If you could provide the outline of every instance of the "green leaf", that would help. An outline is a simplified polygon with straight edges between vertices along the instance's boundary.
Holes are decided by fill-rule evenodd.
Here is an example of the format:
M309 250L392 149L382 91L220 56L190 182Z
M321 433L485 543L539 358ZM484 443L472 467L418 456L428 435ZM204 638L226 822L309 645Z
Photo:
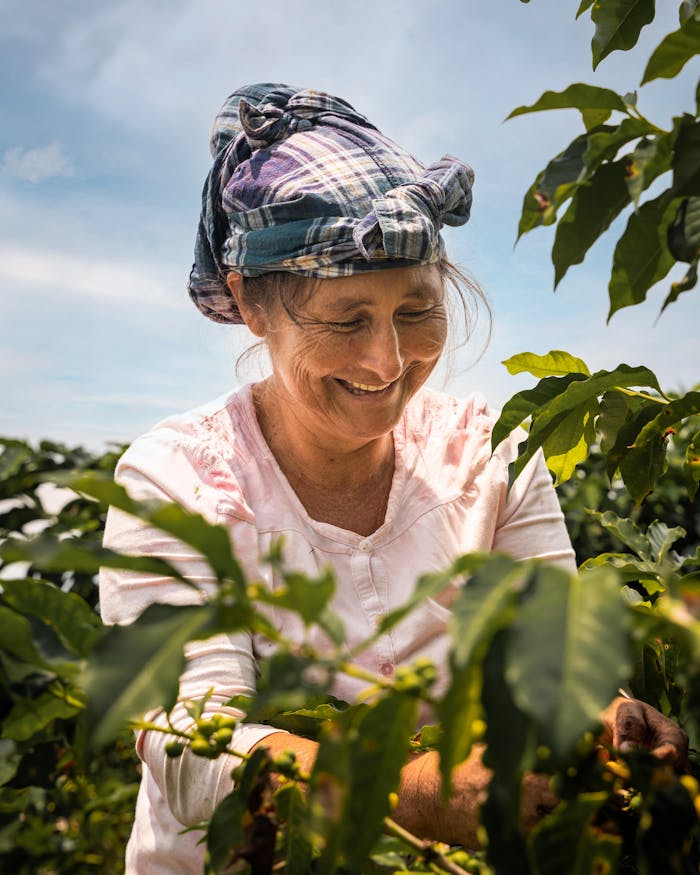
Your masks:
M516 561L505 555L493 554L490 561L482 566L459 591L451 606L451 613L447 627L451 640L451 658L455 666L463 667L469 665L474 659L479 648L493 636L499 627L508 623L513 615L511 609L515 596L525 585L530 570L526 563Z
M481 564L489 560L489 554L470 554L457 557L445 571L428 573L419 577L413 592L405 603L382 617L377 625L377 631L363 647L367 646L386 633L412 612L416 607L428 598L434 598L457 579L465 577L479 568Z
M669 251L676 260L686 262L690 264L697 261L700 250L700 197L695 196L683 199L667 231L667 240Z
M525 196L519 225L518 238L539 225L548 225L556 221L557 208L570 197L585 176L586 172L583 155L587 146L587 135L580 135L566 149L549 162L545 169L540 173Z
M0 444L0 482L6 481L13 477L21 470L23 465L32 458L33 453L29 445L21 441L11 441L3 438Z
M608 0L593 4L591 16L596 25L596 29L591 45L594 71L605 57L615 50L627 50L636 45L641 29L654 19L655 11L654 0Z
M672 192L674 197L700 195L700 122L689 115L683 115L675 142L674 153L672 160L673 178L673 187Z
M662 306L660 313L663 313L667 306L675 302L682 293L691 290L696 287L698 278L698 259L695 259L689 268L684 278L678 282L672 283L670 290Z
M51 724L54 720L71 718L82 710L81 706L74 698L72 701L60 696L60 690L57 686L52 692L51 688L34 699L21 699L16 701L9 713L2 723L2 737L18 741L25 741L30 739L40 731Z
M315 707L327 701L333 678L333 664L324 664L320 659L290 650L288 645L277 650L260 665L260 674L255 695L252 702L243 703L237 697L229 703L247 712L247 721L260 722L271 720L280 712L301 710Z
M16 773L22 758L22 754L18 753L16 742L4 738L0 738L0 786L4 785L12 779Z
M0 605L0 649L10 654L14 657L39 669L70 679L77 671L78 663L69 659L67 654L56 653L50 642L40 634L43 624L28 618L4 605Z
M666 231L675 214L679 201L672 198L667 190L656 198L643 204L638 211L631 214L625 230L616 245L609 288L610 308L607 321L620 309L637 304L644 300L649 289L667 274L674 264L674 260L667 248Z
M275 794L275 806L277 814L285 823L286 828L282 846L282 855L286 863L284 871L287 875L308 875L312 870L313 848L311 838L309 834L308 807L306 797L297 784L290 783L281 787Z
M273 715L266 720L268 724L295 734L314 739L317 738L323 724L329 721L337 720L343 711L348 710L347 704L331 697L331 701L322 703L313 707L282 711Z
M307 627L319 621L336 589L334 571L330 568L325 568L317 578L311 578L302 573L280 570L284 585L271 591L262 586L255 589L255 600L297 613Z
M682 0L679 9L679 21L682 25L689 17L693 15L698 8L700 4L699 0Z
M555 290L570 266L581 263L589 249L629 202L629 193L627 184L626 163L624 159L617 162L604 164L596 170L588 181L577 189L566 212L558 222L552 252L552 259L555 269Z
M667 403L661 408L655 418L648 422L640 431L635 441L635 446L640 446L658 436L665 437L673 431L669 431L682 420L692 415L700 412L700 391L690 391L683 396Z
M493 450L517 428L540 409L546 407L551 400L560 396L570 384L587 379L584 374L570 373L561 377L545 377L532 389L524 390L511 397L504 405L492 431L492 446Z
M86 716L87 735L91 749L96 750L112 741L129 721L158 706L170 711L175 703L180 675L184 666L184 646L188 641L201 635L212 622L213 610L210 606L180 606L152 604L130 625L108 627L93 651L90 663L85 672L84 680L88 701Z
M640 506L654 488L658 479L666 469L666 443L662 435L656 435L640 446L634 446L626 452L619 464L620 475L627 489L634 500L636 505Z
M590 445L594 442L596 436L594 424L594 418L598 412L598 403L593 403L583 410L577 408L558 421L556 429L541 443L547 466L555 478L555 486L569 479L573 474L577 466L588 457Z
M600 714L613 698L618 688L626 684L631 668L627 615L623 611L616 575L606 570L597 569L580 577L570 575L559 568L542 566L536 571L536 585L523 604L509 630L506 651L506 678L517 706L535 720L540 734L557 758L563 761L570 756L583 733L597 724ZM548 630L545 638L542 629Z
M581 14L593 5L594 0L581 0L579 7L576 13L576 18L580 17Z
M627 108L622 96L611 90L582 83L577 83L569 86L561 92L545 91L534 104L521 106L512 111L506 120L528 113L557 109L572 108L580 110L615 110L626 113Z
M99 618L84 600L73 593L64 592L54 585L46 581L38 579L2 580L3 600L17 611L26 615L33 615L52 628L65 646L77 656L87 656L97 639L101 625Z
M443 732L438 743L444 795L449 791L452 769L466 758L474 740L473 722L482 715L479 700L481 689L481 662L492 638L500 627L510 622L518 592L527 578L528 568L504 556L494 556L491 561L476 572L467 585L462 588L453 603L448 629L451 638L450 665L450 683L443 697L436 706L436 713L443 726Z
M661 399L655 401L651 397L647 398L639 394L627 394L629 409L625 420L618 429L613 446L606 449L606 470L608 477L612 480L618 470L620 464L629 452L642 428L655 417L663 403Z
M657 78L672 78L676 76L690 59L700 52L700 13L695 9L682 23L678 30L666 36L653 52L648 61L644 73L641 84Z
M652 138L643 138L636 146L633 152L626 157L626 180L631 200L637 208L641 193L646 190L657 177L671 169L671 159L677 131L675 130Z
M571 424L567 417L575 411L582 421L593 414L595 400L606 391L612 388L644 385L656 388L660 391L656 378L652 372L643 367L634 368L621 364L613 371L599 371L587 378L573 381L566 385L562 385L558 394L551 395L536 409L532 411L533 421L526 441L520 445L518 457L513 466L512 473L512 481L516 478L534 455L549 439L557 441L558 455L564 451L566 434L572 435ZM501 420L507 411L509 418L514 415L508 408L514 398L504 406ZM534 392L546 381L566 378L544 378ZM559 440L554 436L558 428L561 428L561 436ZM515 410L522 410L522 405L516 405Z
M650 562L654 559L648 539L639 527L630 518L621 518L611 511L600 512L588 510L589 515L598 520L603 527L624 544L631 549L642 559Z
M225 867L235 850L244 846L246 838L243 823L247 813L246 801L237 793L233 792L225 797L216 808L209 823L206 836L208 862L211 868L207 871L217 873L225 871Z
M593 568L604 566L614 569L619 579L624 582L642 582L648 594L665 590L664 586L660 583L658 570L653 562L639 559L631 554L615 553L606 552L585 560L580 566L579 570L583 572ZM642 597L638 592L637 594L641 601Z
M338 865L345 826L345 812L351 785L352 773L349 760L349 750L342 724L328 724L322 731L316 758L312 771L309 787L309 807L311 818L311 827L313 834L323 837L323 846L314 870L317 875L336 875L340 869Z
M700 566L700 546L698 546L694 554L682 556L679 567L683 569L696 566ZM697 571L694 575L686 575L682 578L682 582L684 585L686 581L691 582L692 579L696 585L699 581L697 579Z
M346 824L342 847L346 870L353 873L361 871L373 845L383 830L383 818L390 813L389 793L395 791L398 786L400 773L409 751L409 738L415 727L418 700L414 696L392 692L366 712L357 728L357 734L352 741L350 754L351 784L345 816Z
M687 446L684 467L684 476L690 498L694 501L700 481L700 432L697 432Z
M501 629L494 637L483 664L484 677L482 698L487 726L485 736L486 748L483 755L483 764L492 769L487 798L481 809L481 820L489 838L487 846L487 860L495 872L510 875L530 875L525 842L520 823L521 782L525 771L532 768L537 740L531 719L515 704L510 685L505 680L508 629Z
M44 572L62 572L66 571L85 574L97 574L101 567L107 567L150 572L154 574L173 577L187 585L192 586L175 567L162 560L147 556L125 556L102 547L100 541L86 539L76 542L66 539L60 539L49 532L44 532L33 538L27 539L8 539L0 545L0 559L7 564L15 562L28 561L32 567Z
M137 517L170 534L192 547L206 558L218 580L231 579L239 586L241 596L245 595L245 579L240 565L233 555L228 532L224 525L208 523L200 514L188 511L178 505L159 502L137 502L130 498L125 489L106 476L92 472L68 479L67 484L72 488Z
M604 126L599 130L591 131L588 140L588 145L584 157L584 162L589 173L596 169L605 161L613 160L622 146L633 140L652 134L661 133L656 126L644 119L630 118L624 118L618 127Z
M652 550L656 558L657 562L661 563L665 560L672 545L685 536L687 532L681 527L673 527L669 528L663 521L655 520L647 527L647 536Z
M513 375L526 372L540 378L550 376L564 376L573 373L590 376L590 372L586 364L583 360L572 355L565 351L557 350L553 350L542 356L530 352L517 354L502 362L506 367L509 373Z
M615 445L619 431L626 421L629 409L628 397L624 394L613 389L608 391L603 394L600 405L600 413L596 425L601 436L600 443L601 453L607 454Z
M244 763L241 776L237 778L237 788L222 800L216 808L210 820L206 837L208 862L211 867L207 872L223 873L231 871L228 864L237 859L240 851L255 852L254 843L246 833L245 822L253 820L250 813L256 811L261 800L250 798L259 794L259 787L265 782L269 769L269 758L265 749L259 748L253 751L249 759ZM274 845L274 835L272 841Z
M585 109L580 112L585 129L589 131L605 123L610 118L612 111L608 109Z
M593 873L616 873L622 845L620 836L607 834L592 824L596 815L609 798L606 791L580 793L572 799L563 802L534 829L530 842L530 848L535 875L560 875L565 872L569 875L589 875Z

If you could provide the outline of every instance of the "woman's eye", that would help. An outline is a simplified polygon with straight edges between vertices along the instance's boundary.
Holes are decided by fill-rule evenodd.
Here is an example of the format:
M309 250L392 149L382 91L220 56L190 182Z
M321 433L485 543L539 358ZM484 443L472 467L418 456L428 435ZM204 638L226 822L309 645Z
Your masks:
M343 321L330 321L325 324L336 330L344 331L343 330L349 331L358 328L362 324L362 320L358 319Z
M427 308L419 310L415 310L407 311L401 314L400 315L404 318L413 319L417 319L424 318L431 314L434 309L432 306Z

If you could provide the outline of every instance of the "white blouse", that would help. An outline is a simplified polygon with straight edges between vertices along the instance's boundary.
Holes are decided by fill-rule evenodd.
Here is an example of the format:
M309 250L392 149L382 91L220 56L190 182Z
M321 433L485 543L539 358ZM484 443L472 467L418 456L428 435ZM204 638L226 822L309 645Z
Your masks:
M174 501L228 527L235 552L248 576L273 590L280 582L261 558L283 536L285 567L314 576L329 563L336 569L337 590L330 606L344 623L349 648L371 636L380 617L407 601L420 574L444 569L460 554L475 551L504 551L516 558L541 557L575 570L574 555L551 479L540 454L526 468L507 495L508 464L515 456L520 435L513 434L491 454L490 435L494 419L480 395L461 400L424 388L410 402L394 432L395 470L384 524L368 537L311 519L290 486L261 434L254 411L251 386L246 386L227 397L159 424L132 445L118 464L117 478L134 498ZM237 760L227 755L211 761L188 753L175 760L165 756L167 734L140 731L136 747L144 766L134 827L127 852L127 875L201 873L203 854L198 833L179 834L184 826L206 819L232 786L230 773ZM241 713L222 705L233 696L253 693L259 660L272 652L274 646L260 635L238 632L187 645L187 666L180 683L180 699L196 699L215 689L206 711L222 711L241 718ZM448 639L445 626L454 587L427 601L357 658L357 663L371 672L390 677L396 667L424 655L436 663L439 690L447 681ZM105 623L129 623L150 603L189 604L198 598L194 590L166 577L104 568L100 577L100 606ZM214 577L203 558L181 542L118 511L109 510L104 544L123 553L156 555L174 563L188 578L212 586ZM320 629L306 633L298 616L272 607L266 612L283 637L323 648L328 643ZM242 722L231 741L236 750L247 751L275 728ZM339 675L331 693L350 702L364 686L361 680ZM177 728L187 730L193 723L181 705L171 715Z

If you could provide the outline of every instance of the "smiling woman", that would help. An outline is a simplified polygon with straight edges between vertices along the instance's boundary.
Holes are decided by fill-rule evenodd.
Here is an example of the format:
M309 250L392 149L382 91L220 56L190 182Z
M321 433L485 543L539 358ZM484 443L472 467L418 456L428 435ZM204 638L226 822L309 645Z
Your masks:
M393 474L393 431L410 399L427 379L443 351L446 335L445 293L439 267L430 264L320 281L293 312L276 301L266 309L244 295L245 284L239 274L229 273L227 282L244 320L254 334L267 340L273 367L272 376L252 389L257 417L266 440L297 495L313 518L367 536L377 529L384 518Z
M543 457L535 457L509 491L507 469L517 452L517 434L490 451L493 418L481 396L455 399L423 386L444 351L448 332L449 288L456 280L439 233L444 224L461 225L469 219L473 173L465 163L449 156L426 168L341 99L313 91L263 84L241 89L227 100L215 123L212 141L213 166L206 183L189 293L200 311L217 322L243 323L270 348L270 377L199 409L167 420L136 441L119 462L117 476L135 498L173 500L225 525L248 578L273 591L284 584L264 560L283 537L286 566L313 577L332 563L338 583L331 607L345 622L347 647L359 676L387 677L420 657L433 662L439 691L448 679L448 620L455 587L421 603L407 619L379 638L372 637L382 616L406 603L420 574L444 570L459 554L503 550L517 559L537 557L574 569L573 551ZM170 759L166 732L140 731L136 748L144 764L134 828L127 852L127 874L188 875L202 871L204 851L195 833L181 830L206 820L232 787L233 754L206 760L189 749ZM250 722L228 702L235 696L253 695L261 661L275 650L271 640L252 630L189 644L178 704L170 715L150 714L163 729L189 732L194 722L184 703L207 696L206 710L237 721L231 746L239 753L267 746L274 754L291 749L304 772L311 770L318 749L313 741ZM394 818L418 835L474 846L478 843L478 810L490 777L477 748L454 772L452 797L443 804L436 754L417 755L403 767ZM101 576L101 609L106 622L127 623L153 602L189 603L199 594L167 577L106 569ZM216 585L211 569L185 545L119 512L109 511L105 542L122 552L166 557L204 590ZM640 708L625 718L625 731L654 747L662 737L668 758L683 758L683 738L671 722ZM331 643L320 627L304 628L297 614L271 607L270 618L281 638L327 653ZM529 780L525 788L525 820L530 826L554 801L545 781ZM332 695L352 702L365 686L356 676L341 674L334 681ZM616 743L619 708L614 703L603 718Z

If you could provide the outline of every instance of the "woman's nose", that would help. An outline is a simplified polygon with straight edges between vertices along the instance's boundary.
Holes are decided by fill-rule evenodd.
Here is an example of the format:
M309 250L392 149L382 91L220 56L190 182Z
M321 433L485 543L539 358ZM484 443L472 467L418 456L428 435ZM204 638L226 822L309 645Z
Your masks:
M397 379L402 373L404 364L399 335L393 322L382 325L377 325L373 327L358 355L358 362L363 368L379 377L381 382L389 383Z

